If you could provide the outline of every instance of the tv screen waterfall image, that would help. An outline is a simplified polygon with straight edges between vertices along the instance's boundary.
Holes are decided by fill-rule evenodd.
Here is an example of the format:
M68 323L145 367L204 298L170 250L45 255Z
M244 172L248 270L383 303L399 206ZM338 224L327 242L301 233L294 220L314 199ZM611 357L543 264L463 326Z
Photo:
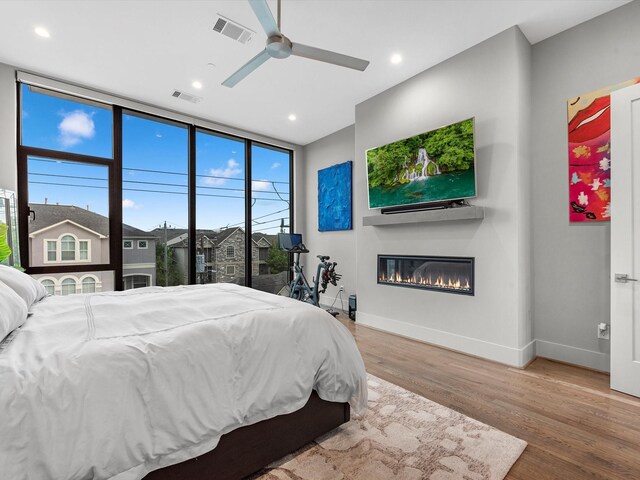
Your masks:
M366 151L367 160L369 208L380 208L464 199L476 196L474 129L474 119L473 118Z

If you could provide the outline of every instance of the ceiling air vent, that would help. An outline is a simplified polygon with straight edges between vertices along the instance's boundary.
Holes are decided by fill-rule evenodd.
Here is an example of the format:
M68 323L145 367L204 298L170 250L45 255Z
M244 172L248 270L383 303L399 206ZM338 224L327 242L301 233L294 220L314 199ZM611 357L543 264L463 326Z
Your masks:
M174 90L172 94L173 97L188 101L195 104L199 103L202 99L202 97L200 97L183 92L178 90Z
M241 25L218 14L218 17L215 22L213 30L243 44L249 43L254 38L255 32Z

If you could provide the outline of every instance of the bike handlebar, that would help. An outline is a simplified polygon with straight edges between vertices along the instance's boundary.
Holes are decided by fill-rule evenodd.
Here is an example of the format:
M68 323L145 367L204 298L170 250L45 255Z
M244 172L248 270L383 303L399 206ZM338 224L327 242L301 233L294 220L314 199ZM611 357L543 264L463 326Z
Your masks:
M330 259L330 257L328 256L321 255L317 255L317 258L319 258L320 262L325 262L325 261Z

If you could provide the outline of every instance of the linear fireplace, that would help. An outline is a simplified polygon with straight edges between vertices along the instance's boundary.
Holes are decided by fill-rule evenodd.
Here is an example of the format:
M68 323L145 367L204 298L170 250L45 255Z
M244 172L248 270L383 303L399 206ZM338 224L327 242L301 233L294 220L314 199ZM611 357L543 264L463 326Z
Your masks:
M415 256L395 255L378 255L378 283L389 285L432 290L443 292L470 295L474 295L474 258L470 257Z

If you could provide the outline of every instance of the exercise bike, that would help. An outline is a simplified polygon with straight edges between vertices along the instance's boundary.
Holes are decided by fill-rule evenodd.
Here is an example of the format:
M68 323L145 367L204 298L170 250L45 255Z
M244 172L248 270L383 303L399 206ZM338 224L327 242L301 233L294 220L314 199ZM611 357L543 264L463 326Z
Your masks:
M302 242L302 238L301 234L279 234L280 247L289 253L294 253L293 274L293 278L289 286L289 297L312 304L319 307L319 300L320 294L325 292L329 283L335 286L342 276L335 271L338 262L330 262L330 256L318 255L319 262L317 268L315 277L312 280L312 284L309 283L300 264L300 254L309 252Z

